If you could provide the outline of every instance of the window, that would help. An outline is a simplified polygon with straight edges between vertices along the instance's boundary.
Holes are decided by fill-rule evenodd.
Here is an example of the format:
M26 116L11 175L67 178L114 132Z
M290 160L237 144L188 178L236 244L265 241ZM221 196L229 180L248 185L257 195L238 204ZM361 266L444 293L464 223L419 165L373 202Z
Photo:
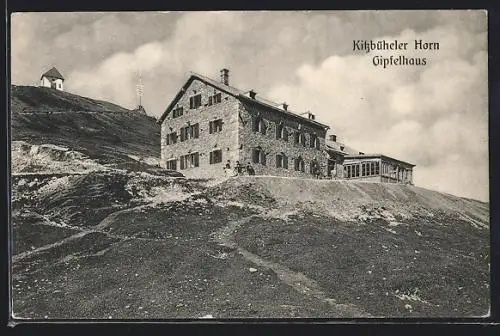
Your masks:
M259 163L263 165L266 165L266 155L263 150L259 147L257 148L253 148L252 151L252 162L255 163Z
M282 124L276 124L276 139L278 139L282 138L283 126Z
M208 105L210 106L221 102L221 93L217 93L209 97L208 101Z
M366 164L364 163L362 163L362 174L360 175L364 176L368 175L366 173Z
M306 135L303 133L301 133L300 136L300 144L305 147L306 145Z
M282 139L286 141L288 141L288 132L285 126L284 127L282 123L276 125L276 139Z
M288 159L284 153L281 153L276 155L276 166L277 168L281 168L288 169Z
M320 147L320 145L318 137L316 134L311 134L310 137L310 147L313 148L319 149Z
M306 138L305 134L297 132L296 134L295 132L295 136L294 143L296 144L300 144L305 147L306 145Z
M172 117L175 118L179 117L183 115L183 107L178 107L174 109L172 113Z
M218 149L220 150L215 150L211 152L210 153L210 164L213 164L222 162L222 150Z
M199 165L199 153L197 152L186 155L180 157L180 168L181 170L189 168L198 167Z
M299 157L295 159L295 171L298 171L305 172L305 164L302 158L300 157Z
M167 134L166 141L166 143L167 145L174 144L177 142L177 134L178 133L175 132Z
M316 175L319 171L320 168L318 163L316 159L311 160L310 169L309 173L313 175Z
M223 125L222 119L218 119L209 122L209 132L210 134L220 132L222 131L222 123Z
M177 170L177 160L175 159L171 159L173 160L168 160L166 163L166 169L173 170Z
M266 125L264 121L261 117L258 117L253 119L253 123L252 128L253 132L258 132L264 135L266 134Z
M362 172L362 165L358 164L354 164L352 165L348 165L344 166L344 172L347 178L359 177ZM360 168L361 165L361 170Z
M191 97L190 98L190 109L195 109L201 106L201 94L197 94Z
M189 125L182 128L181 127L180 134L180 140L181 142L191 138L199 138L199 124L195 124L193 125Z

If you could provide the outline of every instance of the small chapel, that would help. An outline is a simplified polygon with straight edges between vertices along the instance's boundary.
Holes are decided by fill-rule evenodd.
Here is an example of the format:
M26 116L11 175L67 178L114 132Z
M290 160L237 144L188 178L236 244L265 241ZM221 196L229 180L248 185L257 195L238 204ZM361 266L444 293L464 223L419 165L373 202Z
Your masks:
M41 83L40 84L41 87L46 87L51 88L62 91L64 90L63 87L64 78L60 72L54 67L52 67L52 68L43 74L42 75L40 79Z

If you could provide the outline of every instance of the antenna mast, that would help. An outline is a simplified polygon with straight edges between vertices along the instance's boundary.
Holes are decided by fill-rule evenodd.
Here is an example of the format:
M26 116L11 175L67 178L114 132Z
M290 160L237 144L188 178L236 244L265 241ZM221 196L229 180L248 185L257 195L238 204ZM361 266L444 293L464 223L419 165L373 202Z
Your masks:
M140 71L139 73L138 82L136 86L136 91L139 98L139 107L143 106L142 105L142 98L144 90L144 86L142 82L142 77Z

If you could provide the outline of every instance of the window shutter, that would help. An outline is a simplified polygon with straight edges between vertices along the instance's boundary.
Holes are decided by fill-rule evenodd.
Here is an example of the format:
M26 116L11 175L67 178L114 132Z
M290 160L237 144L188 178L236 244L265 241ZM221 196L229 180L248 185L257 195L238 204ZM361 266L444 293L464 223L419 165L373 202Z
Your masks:
M280 139L281 137L282 126L278 124L276 124L276 139Z
M283 128L283 139L286 141L288 141L288 132L286 128Z
M181 157L180 160L180 168L181 170L185 168L185 166L184 157Z
M213 132L213 121L210 121L209 124L209 133L212 134Z
M266 165L266 155L263 150L262 152L261 150L261 163L262 165Z
M288 169L288 159L287 157L283 155L282 158L283 164L283 168Z
M211 152L208 154L210 154L209 161L210 164L214 163L213 162L213 154L215 153Z
M258 130L258 120L256 118L252 118L252 130L253 132L257 132Z
M190 97L190 109L193 109L194 103L193 105L194 99L193 97Z
M195 138L199 138L199 124L196 124L194 127L194 136Z
M266 122L265 124L264 120L261 119L260 124L261 122L260 126L261 132L263 135L266 135Z
M197 167L199 166L199 154L198 152L194 154L194 166Z

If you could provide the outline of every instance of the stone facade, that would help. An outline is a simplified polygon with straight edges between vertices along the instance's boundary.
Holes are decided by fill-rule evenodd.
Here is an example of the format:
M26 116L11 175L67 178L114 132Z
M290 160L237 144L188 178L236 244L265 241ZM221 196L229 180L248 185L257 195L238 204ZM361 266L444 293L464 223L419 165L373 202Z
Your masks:
M176 160L176 169L188 177L197 177L204 178L220 176L224 174L223 168L228 159L234 163L238 158L238 115L239 101L234 97L219 90L199 80L193 80L174 108L183 108L183 115L173 118L173 113L169 113L161 125L161 153L160 166L168 168L166 163L170 160ZM190 138L182 142L179 135L182 127L199 124L199 134L197 138ZM185 167L181 170L180 156L199 153L198 167ZM222 127L220 131L210 133L210 121L222 119ZM190 108L190 98L197 94L201 94L201 106L193 109ZM221 161L216 163L210 163L210 152L221 150ZM222 94L220 103L208 105L208 96L213 96L218 93ZM167 145L167 136L175 132L177 136L176 142Z
M241 146L240 155L240 162L246 163L251 162L257 175L289 176L302 177L313 177L311 170L311 163L314 159L318 163L321 174L325 175L327 167L327 156L324 150L324 144L326 133L326 128L310 123L307 119L297 116L287 115L272 108L267 108L257 103L242 101L240 108L239 142ZM265 165L254 162L252 155L255 148L262 149L266 156ZM264 134L253 129L254 123L260 119L265 125L266 130ZM288 136L287 140L277 137L277 131L279 126L286 130ZM300 157L304 163L304 172L295 169L295 160ZM295 143L295 133L303 134L305 138L305 146L300 143ZM318 144L311 147L311 135L316 136ZM277 155L281 155L284 159L280 168L277 162ZM283 164L286 159L287 164Z
M326 174L327 164L327 156L323 149L327 127L298 115L282 111L277 108L227 93L210 83L195 78L183 90L161 122L161 167L178 170L187 177L212 178L224 176L224 166L229 159L232 168L238 160L243 166L250 162L257 175L314 177L311 167L314 159L321 174ZM181 139L181 128L198 127L195 136ZM265 162L255 162L253 155L257 147L265 153ZM287 131L288 139L277 139L276 131L279 124ZM259 118L266 129L265 135L254 130L253 125ZM210 121L222 120L222 127L211 131ZM295 135L299 131L305 138L305 144L295 143ZM195 95L201 95L201 104L195 108L191 105ZM215 163L211 152L220 151ZM301 158L303 165L295 166L295 160ZM281 165L276 163L277 155L282 155ZM311 137L318 139L311 147ZM220 93L220 98L213 98ZM192 155L186 160L186 155Z

